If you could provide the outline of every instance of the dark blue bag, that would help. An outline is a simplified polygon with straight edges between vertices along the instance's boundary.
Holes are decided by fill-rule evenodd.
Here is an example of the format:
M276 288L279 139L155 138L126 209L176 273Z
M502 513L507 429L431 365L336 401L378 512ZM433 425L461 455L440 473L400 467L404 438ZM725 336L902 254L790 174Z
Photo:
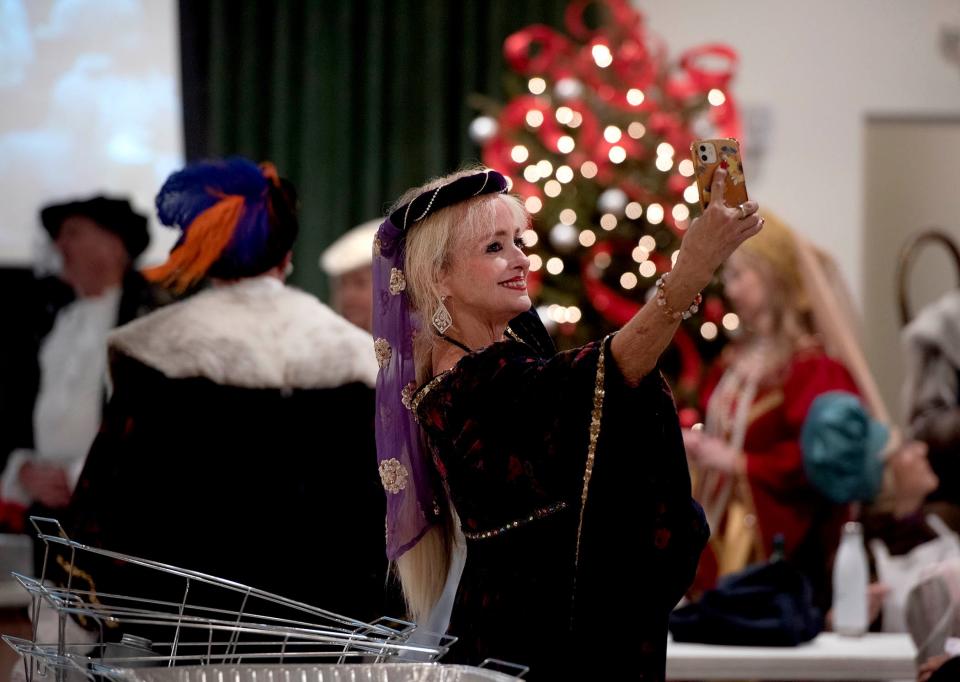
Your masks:
M822 631L822 616L812 602L812 589L806 577L784 560L770 563L753 565L738 573L724 577L715 589L705 593L700 601L677 609L671 614L669 627L675 641L714 644L751 646L794 646L811 640Z

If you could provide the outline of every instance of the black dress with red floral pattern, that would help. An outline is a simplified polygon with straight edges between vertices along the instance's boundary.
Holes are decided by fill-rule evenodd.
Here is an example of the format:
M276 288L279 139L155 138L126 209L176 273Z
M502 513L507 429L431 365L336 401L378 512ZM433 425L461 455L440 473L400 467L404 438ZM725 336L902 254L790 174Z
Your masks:
M615 673L618 679L663 680L668 615L690 583L709 532L700 507L691 499L689 476L673 398L659 372L653 372L633 388L626 383L609 351L609 343L594 343L546 358L518 340L509 340L466 356L450 371L438 376L415 396L416 413L467 538L467 557L449 632L460 639L451 654L474 665L488 656L530 665L533 679L568 679L574 674ZM592 419L600 416L592 472L583 504ZM600 354L605 353L602 382L597 379Z

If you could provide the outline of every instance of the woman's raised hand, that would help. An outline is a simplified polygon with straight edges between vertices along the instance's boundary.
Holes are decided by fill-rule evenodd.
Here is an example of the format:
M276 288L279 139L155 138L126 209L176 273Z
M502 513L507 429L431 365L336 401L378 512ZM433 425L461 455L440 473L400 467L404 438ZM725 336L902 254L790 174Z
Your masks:
M699 290L707 285L718 267L747 239L758 233L762 229L763 219L758 215L758 203L750 200L736 207L727 206L724 200L724 190L728 177L725 169L716 169L711 186L712 200L702 215L693 221L684 236L674 271L681 270L683 277L692 278Z

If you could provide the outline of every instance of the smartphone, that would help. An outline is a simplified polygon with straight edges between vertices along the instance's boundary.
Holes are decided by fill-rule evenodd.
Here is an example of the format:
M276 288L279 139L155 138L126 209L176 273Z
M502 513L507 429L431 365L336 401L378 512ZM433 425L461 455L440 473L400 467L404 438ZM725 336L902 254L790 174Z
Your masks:
M718 167L726 169L728 174L724 199L727 206L736 207L747 201L748 197L739 142L732 138L697 140L691 144L691 151L699 192L701 206L705 211L711 199L711 189L714 173Z

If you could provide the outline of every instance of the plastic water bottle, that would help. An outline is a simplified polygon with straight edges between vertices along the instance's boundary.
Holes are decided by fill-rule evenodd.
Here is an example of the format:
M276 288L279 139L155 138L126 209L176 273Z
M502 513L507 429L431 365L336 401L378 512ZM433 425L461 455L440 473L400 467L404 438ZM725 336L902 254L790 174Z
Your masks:
M833 630L839 634L857 636L864 634L869 627L868 604L868 590L869 572L861 524L853 521L845 524L841 541L835 560L833 572Z
M152 648L152 643L149 639L129 634L123 634L120 642L106 643L103 658L108 659L112 664L121 667L141 667L161 665L161 661L143 661L144 657L154 657L159 655Z

